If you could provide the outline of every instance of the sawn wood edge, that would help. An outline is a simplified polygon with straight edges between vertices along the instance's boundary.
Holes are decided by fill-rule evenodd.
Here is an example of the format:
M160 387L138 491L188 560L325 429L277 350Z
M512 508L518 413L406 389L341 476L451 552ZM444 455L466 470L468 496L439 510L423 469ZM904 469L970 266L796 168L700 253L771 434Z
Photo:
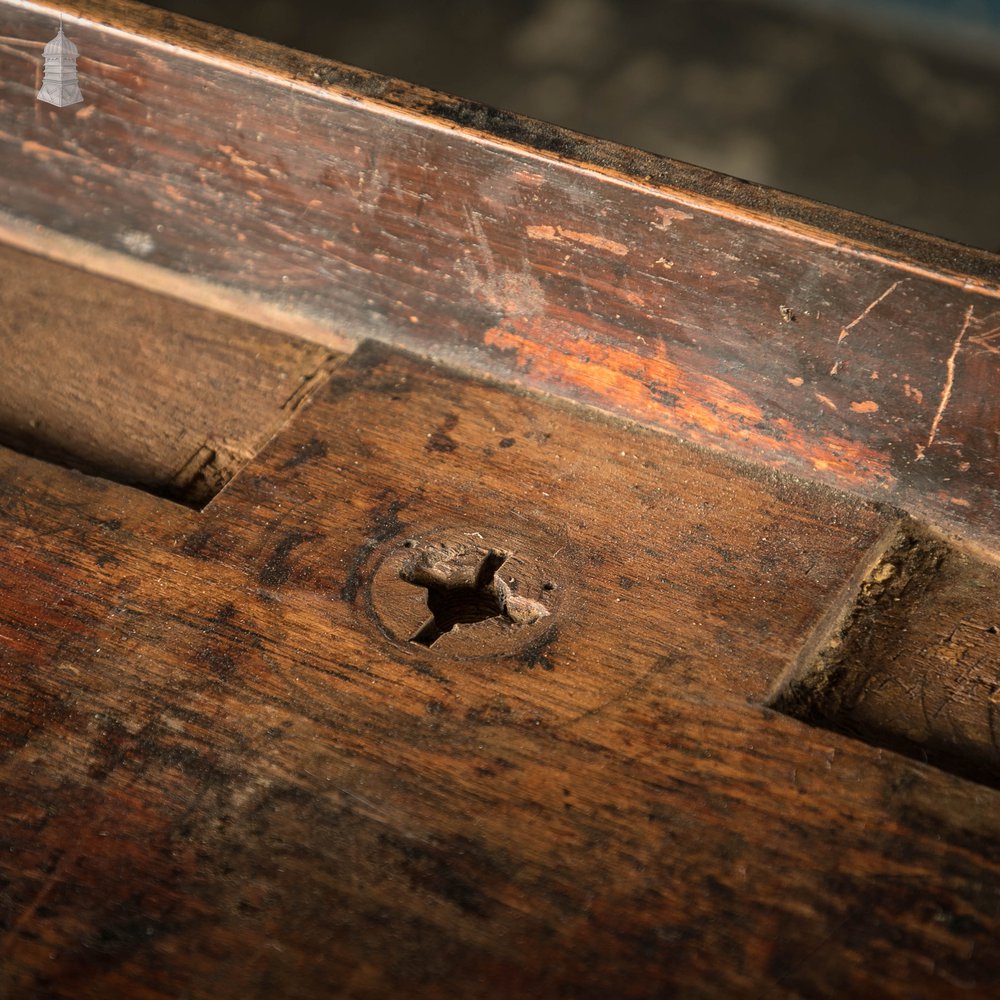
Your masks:
M996 305L1000 258L657 157L445 96L121 0L69 4L68 30L79 40L87 98L78 109L43 109L33 98L38 44L55 21L54 7L0 0L1 162L12 186L0 203L0 235L23 246L342 348L368 337L625 416L694 442L900 506L937 525L997 550L999 518ZM87 211L66 210L67 187Z

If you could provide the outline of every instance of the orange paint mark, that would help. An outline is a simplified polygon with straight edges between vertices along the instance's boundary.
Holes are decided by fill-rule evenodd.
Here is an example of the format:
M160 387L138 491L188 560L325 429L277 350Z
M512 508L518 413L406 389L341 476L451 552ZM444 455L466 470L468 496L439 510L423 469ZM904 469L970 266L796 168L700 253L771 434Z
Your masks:
M875 401L867 400L869 401L857 402L853 402L850 404L850 408L853 412L865 414L870 413L874 413L879 410L879 406Z
M72 155L37 142L27 140L21 142L21 152L33 156L43 161L54 158L73 159Z
M564 229L558 226L543 225L526 227L526 234L532 239L559 242L567 241L581 244L609 252L618 256L626 256L629 252L629 248L624 244L593 234L572 230Z
M786 377L786 381L791 385L797 387L801 387L804 383L803 378L799 377Z
M728 441L740 442L742 451L768 456L774 465L801 463L834 476L841 482L856 485L878 485L895 482L887 455L854 441L834 435L821 436L804 431L785 418L768 417L751 398L716 376L694 373L672 362L663 352L656 357L641 357L626 349L579 338L573 331L522 319L486 331L484 344L514 354L517 366L530 375L530 382L537 387L572 385L579 389L578 396L626 413L634 419L660 426L697 443L719 446Z
M268 181L268 175L259 169L260 165L254 160L243 155L233 146L222 144L218 144L216 148L221 153L236 166L240 167L247 177L261 181Z
M676 209L655 206L654 210L659 217L658 221L652 222L653 228L663 231L667 229L676 221L684 221L694 219L693 215Z
M537 188L543 183L542 175L538 173L526 170L518 170L514 172L515 179L519 182Z
M559 233L556 226L542 225L540 226L531 226L527 227L526 232L529 238L537 240L559 240Z
M819 393L815 393L816 399L831 410L836 411L838 410L836 403L831 399L825 395Z
M603 250L619 256L626 256L629 252L628 247L621 243L592 234L568 230L560 229L560 233L564 238Z

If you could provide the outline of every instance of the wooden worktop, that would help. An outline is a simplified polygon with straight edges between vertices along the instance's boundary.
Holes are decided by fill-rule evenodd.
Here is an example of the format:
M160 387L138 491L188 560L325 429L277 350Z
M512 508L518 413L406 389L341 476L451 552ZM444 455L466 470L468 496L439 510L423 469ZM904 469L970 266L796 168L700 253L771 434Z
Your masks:
M51 7L0 0L0 481L0 997L323 997L986 996L1000 989L1000 570L997 258L338 66L116 0L67 4L66 30L79 47L83 106L56 110L33 101L37 45L51 36Z

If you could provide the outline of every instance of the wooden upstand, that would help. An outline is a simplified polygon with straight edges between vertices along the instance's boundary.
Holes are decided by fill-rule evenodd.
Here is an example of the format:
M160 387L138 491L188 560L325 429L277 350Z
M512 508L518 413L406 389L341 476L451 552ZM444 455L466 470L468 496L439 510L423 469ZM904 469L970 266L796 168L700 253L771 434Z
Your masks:
M64 3L66 35L77 45L82 104L60 108L37 101L42 46L57 30L59 8L0 0L0 998L990 996L1000 989L1000 258L116 0Z

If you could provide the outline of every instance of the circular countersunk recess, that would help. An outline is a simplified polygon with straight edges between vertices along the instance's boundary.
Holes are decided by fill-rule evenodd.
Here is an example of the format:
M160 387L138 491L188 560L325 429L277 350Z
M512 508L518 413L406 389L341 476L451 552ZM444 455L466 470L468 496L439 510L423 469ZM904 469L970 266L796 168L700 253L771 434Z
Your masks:
M380 628L396 644L416 653L458 658L500 658L515 655L536 642L555 625L564 590L563 578L550 556L532 553L505 533L440 529L394 541L379 553L370 584L370 607Z

